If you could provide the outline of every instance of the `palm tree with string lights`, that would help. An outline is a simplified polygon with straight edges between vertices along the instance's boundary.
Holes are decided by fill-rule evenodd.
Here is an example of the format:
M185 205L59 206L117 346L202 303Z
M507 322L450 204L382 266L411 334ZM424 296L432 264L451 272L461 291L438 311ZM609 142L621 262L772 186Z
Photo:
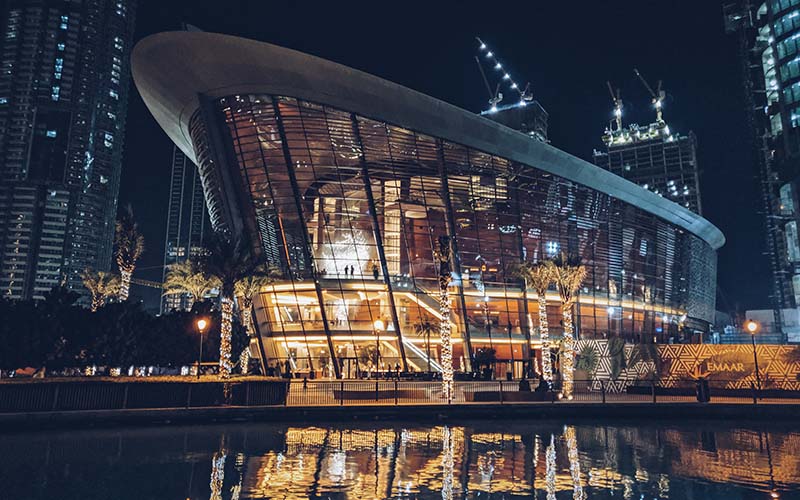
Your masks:
M557 258L547 262L560 297L563 326L562 366L563 394L568 399L573 398L574 386L574 370L575 346L573 311L578 292L587 274L586 267L580 263L579 258L562 252Z
M144 251L145 247L143 235L139 231L138 226L134 219L132 208L129 204L121 216L117 220L115 226L115 243L116 251L115 256L121 277L119 291L119 300L124 301L128 299L131 279L138 260Z
M525 286L533 288L537 294L539 327L540 338L542 345L542 377L548 386L552 388L553 378L553 373L551 355L551 344L549 336L549 325L547 313L547 302L546 293L553 281L553 274L551 266L544 262L532 263L534 262L523 262L512 268L512 274L525 280Z
M238 299L238 303L241 320L246 329L249 338L255 338L258 344L262 374L266 376L265 353L261 337L256 331L252 311L254 298L264 287L274 283L276 277L278 277L279 271L273 268L268 269L263 266L259 266L253 274L247 275L236 281L234 288L234 294ZM249 357L249 347L245 347L243 354L245 360ZM243 364L243 372L246 366Z
M120 277L112 273L101 271L95 271L88 267L81 275L82 283L89 291L91 295L91 300L90 311L95 312L107 302L107 300L118 294L120 287Z
M199 261L200 270L209 276L218 280L220 295L221 323L220 352L220 378L229 379L232 370L231 351L232 326L233 312L236 283L245 278L257 273L263 264L253 253L248 242L244 238L232 239L228 234L221 232L215 232Z
M218 280L202 271L198 261L194 259L188 259L183 261L170 265L166 274L163 284L164 295L187 294L192 298L192 304L202 302L211 291L219 286Z

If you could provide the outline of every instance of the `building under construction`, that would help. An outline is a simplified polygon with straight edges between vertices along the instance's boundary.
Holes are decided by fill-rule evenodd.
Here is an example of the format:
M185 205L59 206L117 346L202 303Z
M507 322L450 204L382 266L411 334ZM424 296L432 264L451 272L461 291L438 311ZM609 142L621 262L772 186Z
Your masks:
M656 121L646 126L632 125L623 128L622 103L618 89L616 95L609 84L614 104L614 118L605 131L603 138L605 149L601 151L594 150L593 159L595 164L696 213L702 215L699 176L696 153L696 140L692 131L685 135L678 134L671 130L663 118L662 107L665 94L661 89L660 81L657 90L653 91L643 78L635 71L653 97L653 104L656 111Z
M800 0L770 0L766 2L743 0L724 6L725 31L738 37L747 114L757 158L765 226L766 253L769 259L772 273L771 304L774 311L775 332L781 341L786 341L796 332L784 322L785 310L796 308L800 302L800 245L798 241L798 179L800 175Z

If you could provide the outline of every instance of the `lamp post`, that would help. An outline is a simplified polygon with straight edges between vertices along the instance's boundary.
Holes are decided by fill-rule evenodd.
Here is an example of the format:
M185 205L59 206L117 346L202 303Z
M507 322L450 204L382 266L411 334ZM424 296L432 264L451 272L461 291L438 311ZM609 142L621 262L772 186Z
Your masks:
M757 358L757 353L756 349L755 336L759 328L759 324L753 320L748 320L745 324L746 329L751 336L753 351L755 369L757 381L757 385L759 392L761 389L761 383L759 370Z
M197 365L197 379L200 380L201 366L202 353L203 341L203 334L208 325L208 321L203 318L197 320L196 324L197 330L198 328L200 342L199 343L199 351Z

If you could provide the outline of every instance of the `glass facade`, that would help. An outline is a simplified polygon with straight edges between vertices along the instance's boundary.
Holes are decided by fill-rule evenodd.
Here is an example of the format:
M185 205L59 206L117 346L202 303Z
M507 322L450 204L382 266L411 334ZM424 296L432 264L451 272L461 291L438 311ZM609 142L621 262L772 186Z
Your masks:
M647 212L593 189L524 164L398 126L296 98L262 94L230 96L215 100L193 117L190 129L214 227L231 227L224 204L236 204L245 230L271 264L280 269L281 279L263 290L255 308L259 331L266 339L267 357L300 376L354 377L365 372L398 370L438 372L440 356L437 245L440 236L449 236L453 253L451 291L455 370L469 371L472 354L479 348L494 347L500 362L497 371L520 373L539 348L537 296L510 272L519 261L539 262L565 251L579 256L589 272L577 304L577 332L580 338L622 337L630 341L687 342L693 327L701 330L713 319L716 266L716 252L701 239ZM554 289L547 296L551 335L561 336L559 299ZM237 201L221 193L219 163L224 163L236 187ZM213 142L221 151L211 154Z

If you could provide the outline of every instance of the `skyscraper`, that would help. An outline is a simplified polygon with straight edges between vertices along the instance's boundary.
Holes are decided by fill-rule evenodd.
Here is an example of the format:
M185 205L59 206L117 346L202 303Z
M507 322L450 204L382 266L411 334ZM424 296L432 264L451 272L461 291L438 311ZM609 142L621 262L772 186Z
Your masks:
M797 307L800 302L800 242L798 238L798 189L800 173L800 0L778 0L760 1L740 0L724 6L725 30L738 36L747 114L756 148L763 211L765 218L765 241L772 272L771 300L777 329L786 341L782 309Z
M615 127L609 127L603 136L606 149L602 151L595 150L593 158L595 164L674 202L702 216L702 209L700 195L699 174L696 155L696 140L693 132L683 135L674 133L659 115L657 121L644 128L632 123L627 129L621 127L621 110Z
M129 57L133 39L135 0L6 0L2 5L0 24L3 34L0 40L0 293L7 298L37 298L60 282L78 291L83 290L79 274L86 268L109 269L112 258L114 223L117 206L130 74Z
M198 255L202 249L202 244L205 231L210 229L201 181L196 167L178 147L173 146L169 202L168 206L164 261L164 279L171 265ZM183 309L191 306L191 299L185 295L166 295L162 298L161 309L162 313L175 309Z

